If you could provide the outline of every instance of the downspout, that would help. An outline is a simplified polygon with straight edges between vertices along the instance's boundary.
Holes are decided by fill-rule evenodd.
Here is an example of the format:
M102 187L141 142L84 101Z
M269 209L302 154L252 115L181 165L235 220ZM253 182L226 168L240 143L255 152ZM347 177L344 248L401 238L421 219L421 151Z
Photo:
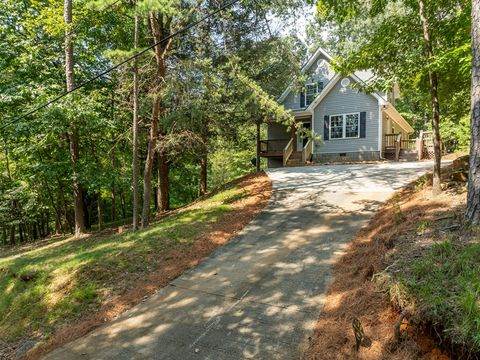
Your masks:
M314 123L315 125L314 110L312 109L310 110L311 114L311 126L312 134L315 134L315 128ZM315 142L312 138L312 160L313 160L315 152Z
M382 153L383 151L383 109L384 105L382 103L381 105L379 100L379 123L378 129L379 133L378 132L379 140L379 154L380 160L386 160L386 158L384 158Z

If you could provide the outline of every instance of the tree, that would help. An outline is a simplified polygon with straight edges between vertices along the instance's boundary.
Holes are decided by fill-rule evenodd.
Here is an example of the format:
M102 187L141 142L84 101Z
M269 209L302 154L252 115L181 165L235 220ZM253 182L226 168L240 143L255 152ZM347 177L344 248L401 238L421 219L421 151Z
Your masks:
M78 236L85 232L84 208L83 199L83 192L78 177L77 170L79 159L79 135L77 125L75 119L72 119L70 124L69 137L70 156L73 172L73 193L74 203L75 225L75 235ZM67 91L72 91L75 87L75 79L72 34L72 0L64 0L65 41L65 63L66 83Z
M471 134L470 155L469 172L468 191L466 216L473 224L480 224L480 0L472 0L472 31L471 35L472 47L472 67L471 100Z
M139 201L139 184L138 179L139 175L138 154L139 148L138 119L139 103L138 105L139 97L139 79L138 60L137 56L134 60L133 69L133 124L132 128L133 146L132 162L133 192L133 204L132 208L133 214L133 229L137 230L139 226L139 218L138 220L139 213L138 209ZM138 14L135 14L134 23L134 49L138 50L139 34L139 18Z
M171 33L171 28L172 20L171 16L158 12L153 11L148 14L148 19L154 44L159 44L155 47L156 73L152 90L153 94L150 128L150 134L145 165L143 185L144 189L144 193L142 217L142 228L148 226L149 222L152 184L151 180L152 176L154 158L157 152L157 143L159 122L159 118L161 114L161 105L162 101L160 93L162 87L165 79L167 69L166 64L166 56L173 43L172 37L166 41L160 42ZM159 205L160 211L168 210L168 165L166 155L160 152L158 156L159 162L159 186L158 191L160 192L159 199Z
M438 77L437 73L431 66L434 60L434 53L431 35L431 30L425 8L425 0L418 0L419 12L423 30L423 35L426 49L427 49L428 62L430 66L428 69L432 108L432 125L434 149L434 158L433 181L432 186L433 196L438 195L441 191L441 144L439 124L440 122L440 109L438 93Z

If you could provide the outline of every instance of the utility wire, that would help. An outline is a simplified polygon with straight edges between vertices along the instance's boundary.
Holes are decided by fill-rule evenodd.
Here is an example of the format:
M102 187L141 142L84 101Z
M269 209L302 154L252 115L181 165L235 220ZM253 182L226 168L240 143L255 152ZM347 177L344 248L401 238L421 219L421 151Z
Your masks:
M217 14L241 1L239 0L232 0L218 9L206 15L172 34L165 37L156 43L135 54L132 56L89 79L72 89L61 94L49 101L35 108L21 116L13 119L0 126L0 130L2 130L10 125L23 119L45 108L72 93L82 88L118 68L136 58L144 54L159 45L187 31L201 23L207 19Z

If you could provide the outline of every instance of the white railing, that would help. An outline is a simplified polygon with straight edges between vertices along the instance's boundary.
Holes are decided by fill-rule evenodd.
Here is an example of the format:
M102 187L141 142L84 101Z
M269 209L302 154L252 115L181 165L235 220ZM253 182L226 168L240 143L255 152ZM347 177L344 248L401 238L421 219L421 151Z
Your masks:
M288 160L293 152L293 139L292 137L285 148L284 147L283 154L283 166L286 166Z

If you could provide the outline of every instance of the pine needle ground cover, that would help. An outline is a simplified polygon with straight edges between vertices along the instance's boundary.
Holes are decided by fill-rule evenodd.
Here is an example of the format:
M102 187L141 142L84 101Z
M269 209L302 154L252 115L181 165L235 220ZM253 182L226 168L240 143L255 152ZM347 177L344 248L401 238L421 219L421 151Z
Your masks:
M334 266L334 280L330 287L305 359L343 359L348 358L371 359L423 359L478 358L480 325L480 232L477 228L468 226L463 220L466 198L466 185L456 168L444 169L442 184L444 190L440 196L431 198L431 177L426 176L411 184L389 200L365 228L360 231L350 245L345 254ZM354 317L360 321L367 336L371 339L371 345L355 351L355 339L351 324Z
M258 175L248 176L223 188L216 193L158 221L143 231L106 235L92 235L82 239L72 238L46 244L33 249L11 251L0 257L0 339L5 342L12 342L21 339L32 338L44 341L62 327L75 334L62 334L60 342L76 337L134 305L206 256L218 246L227 241L253 218L267 202L271 192L271 182L264 173Z

